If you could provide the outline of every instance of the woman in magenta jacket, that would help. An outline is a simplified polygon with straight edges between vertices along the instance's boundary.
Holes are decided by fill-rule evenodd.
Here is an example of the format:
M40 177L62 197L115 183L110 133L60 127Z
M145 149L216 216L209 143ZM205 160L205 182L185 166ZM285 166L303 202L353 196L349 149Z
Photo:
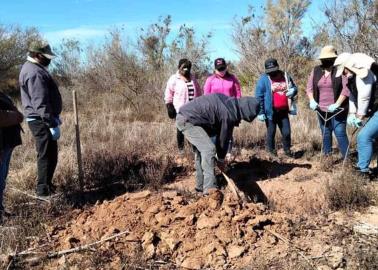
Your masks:
M214 62L215 69L214 74L207 78L204 87L204 94L206 95L210 94L217 93L223 94L230 97L234 97L241 98L241 89L240 84L236 76L228 72L227 68L227 64L223 58L217 58Z
M204 87L204 94L207 95L217 93L223 94L227 96L232 97L241 98L241 87L239 82L236 76L230 73L227 69L227 65L225 59L221 58L217 58L214 62L214 74L207 78ZM228 152L225 158L229 160L232 156L231 153L233 141L232 138L229 142ZM217 140L214 137L213 140Z

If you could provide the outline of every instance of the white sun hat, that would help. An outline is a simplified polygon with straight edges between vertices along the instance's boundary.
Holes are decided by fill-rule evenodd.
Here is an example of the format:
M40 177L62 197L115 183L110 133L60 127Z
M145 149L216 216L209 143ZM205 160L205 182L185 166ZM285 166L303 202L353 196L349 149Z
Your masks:
M344 53L339 54L336 59L333 65L337 67L336 75L334 76L339 77L340 77L344 69L345 65L345 64L349 59L352 55L353 54L349 53L344 52Z
M361 57L363 54L357 53L359 54L353 54L348 60L345 64L344 66L351 71L356 74L356 76L363 79L364 78L368 75L368 71L370 68L372 62L370 62L368 57L367 54L365 58L365 56Z
M372 63L376 62L375 61L374 59L366 54L362 53L354 53L352 56L355 61L357 66L369 69L371 68Z

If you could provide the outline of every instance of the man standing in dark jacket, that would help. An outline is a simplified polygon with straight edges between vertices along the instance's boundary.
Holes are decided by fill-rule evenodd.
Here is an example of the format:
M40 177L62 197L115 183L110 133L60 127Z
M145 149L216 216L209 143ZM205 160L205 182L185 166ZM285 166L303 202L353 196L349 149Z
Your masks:
M14 105L10 98L1 92L0 93L0 225L3 220L3 216L9 215L5 210L3 204L3 195L5 188L7 175L8 175L10 159L14 148L22 143L20 134L21 130L20 122L21 123L23 119L22 115Z
M47 68L51 61L55 56L48 44L41 42L37 42L30 45L29 54L26 62L22 68L19 76L19 80L21 91L21 99L25 117L31 131L36 141L36 147L38 155L38 160L37 164L38 170L38 177L36 191L37 196L49 196L55 190L52 180L57 163L58 157L58 148L57 141L60 136L60 130L59 126L61 123L59 116L62 110L62 99L57 85L48 71Z
M205 194L217 189L216 179L214 170L215 168L215 156L217 155L219 164L223 164L225 155L226 155L229 141L232 137L234 127L239 125L242 119L251 123L258 113L258 103L256 99L252 97L242 97L239 99L232 97L228 97L222 94L212 94L199 97L181 107L176 119L176 125L190 143L195 146L196 190ZM217 139L215 146L211 139L215 135Z

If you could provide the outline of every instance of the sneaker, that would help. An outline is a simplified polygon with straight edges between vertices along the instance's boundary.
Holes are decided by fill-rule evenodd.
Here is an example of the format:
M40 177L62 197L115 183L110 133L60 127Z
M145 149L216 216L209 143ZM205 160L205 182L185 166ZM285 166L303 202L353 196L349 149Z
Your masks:
M295 154L290 150L285 150L284 153L284 155L288 157L293 158L295 157Z
M367 180L372 181L374 179L374 175L373 173L370 169L366 171L362 171L358 169L357 172L356 170L358 176L364 180Z
M195 192L199 193L203 193L203 189L197 188L196 186L195 191Z

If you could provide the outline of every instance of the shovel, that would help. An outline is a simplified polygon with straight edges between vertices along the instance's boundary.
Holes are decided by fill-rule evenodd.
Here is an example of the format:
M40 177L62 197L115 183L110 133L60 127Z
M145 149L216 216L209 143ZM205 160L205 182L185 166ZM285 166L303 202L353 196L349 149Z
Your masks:
M228 184L228 186L233 194L236 200L243 203L249 202L250 200L245 194L245 193L240 190L232 179L229 177L222 171L222 174L226 180Z

